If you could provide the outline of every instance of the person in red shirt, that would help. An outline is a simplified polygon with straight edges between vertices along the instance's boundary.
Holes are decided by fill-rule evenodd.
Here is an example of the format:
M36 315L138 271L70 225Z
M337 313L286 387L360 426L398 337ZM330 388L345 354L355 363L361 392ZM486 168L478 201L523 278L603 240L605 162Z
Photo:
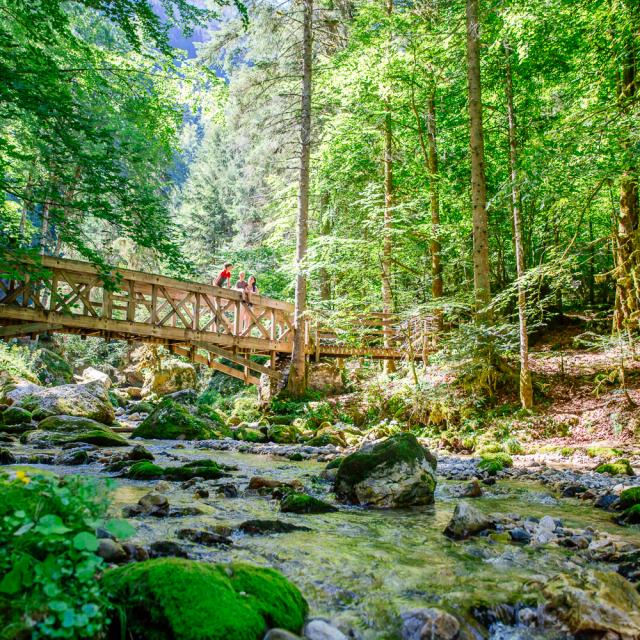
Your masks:
M231 274L231 270L233 267L233 263L225 263L224 268L220 273L216 279L213 285L220 287L230 286Z

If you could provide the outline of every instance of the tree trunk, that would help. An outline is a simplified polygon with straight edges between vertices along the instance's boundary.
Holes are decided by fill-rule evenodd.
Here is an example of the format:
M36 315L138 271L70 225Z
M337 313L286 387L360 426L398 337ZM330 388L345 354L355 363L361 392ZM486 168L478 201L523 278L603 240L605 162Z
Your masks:
M526 292L523 281L525 273L525 259L522 226L522 216L520 208L520 197L517 158L516 118L513 99L513 85L511 64L510 59L512 52L508 44L504 42L505 58L505 86L507 105L509 140L509 156L514 237L518 284L519 341L520 345L520 398L523 409L531 409L533 405L533 390L529 362L529 355L526 310Z
M311 129L311 101L313 0L303 0L302 78L301 116L300 123L300 145L299 186L296 231L296 275L293 346L287 391L291 396L298 397L306 392L306 321L305 317L306 307L306 278L304 272L304 262L307 250L308 230Z
M428 100L427 125L429 148L430 199L432 231L432 237L430 243L430 248L432 272L432 293L434 300L443 296L443 284L441 254L440 229L439 194L436 124L435 89L430 92Z
M633 145L629 133L621 140L623 167L620 183L620 205L616 233L617 254L616 273L616 291L618 303L614 317L615 327L619 330L623 328L631 331L639 326L638 312L640 305L640 286L638 282L640 275L640 259L638 255L639 246L638 237L639 208L638 199L638 174ZM637 67L638 62L635 43L631 40L628 45L627 53L618 83L618 101L622 117L628 120L632 102L638 92Z
M40 236L39 245L39 251L40 255L44 256L46 252L47 245L49 233L49 202L43 205L42 215Z
M384 207L383 230L383 249L381 265L382 269L382 290L383 312L389 315L393 313L393 295L391 283L391 269L393 249L392 239L393 197L393 147L391 115L391 107L387 98L385 101L385 112L383 136L384 140ZM390 327L384 325L384 348L392 348L392 332ZM392 373L395 369L395 364L393 360L384 360L384 369L386 373ZM389 18L393 12L393 0L386 0L386 11ZM390 35L388 45L388 54L390 49Z
M324 266L319 269L320 291L320 300L328 304L331 300L331 275L329 270ZM328 193L323 192L320 199L320 205L323 217L320 232L322 236L327 237L331 234L331 221L327 212L329 200Z
M477 310L481 317L487 314L481 310L490 302L491 293L490 288L489 254L488 245L488 222L486 196L486 181L485 172L480 67L479 4L479 0L467 0L466 7L467 47L467 67L469 102L472 203L474 287Z

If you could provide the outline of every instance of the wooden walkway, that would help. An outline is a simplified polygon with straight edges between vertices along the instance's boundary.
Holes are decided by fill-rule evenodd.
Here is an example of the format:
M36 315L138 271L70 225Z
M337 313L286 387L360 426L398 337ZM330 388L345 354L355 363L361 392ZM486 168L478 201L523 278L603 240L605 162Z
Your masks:
M250 383L257 383L259 374L281 377L275 366L278 354L291 354L292 348L294 306L289 303L258 295L252 295L249 303L235 290L124 269L114 269L111 275L115 286L108 290L97 268L90 263L44 256L41 262L47 274L37 281L30 280L0 281L0 338L38 334L47 331L166 345L171 351ZM407 340L400 325L384 314L371 314L365 318L353 318L354 330L347 341L309 320L305 323L307 354L315 359L360 356L378 359L397 359L407 355L401 344ZM270 356L269 366L259 364L248 358L254 354ZM220 357L244 368L239 370L219 362Z

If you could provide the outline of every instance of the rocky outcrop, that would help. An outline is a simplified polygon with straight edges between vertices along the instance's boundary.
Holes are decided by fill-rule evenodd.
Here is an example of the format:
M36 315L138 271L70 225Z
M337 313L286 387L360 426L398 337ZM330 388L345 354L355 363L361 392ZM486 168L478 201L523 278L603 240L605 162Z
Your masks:
M86 384L71 384L48 388L33 390L29 393L21 394L15 405L32 412L34 419L38 420L50 416L64 415L88 418L104 424L112 424L115 417L114 409L111 403L105 386L99 380Z
M193 389L196 385L196 372L195 368L192 364L172 359L166 359L161 362L160 368L146 369L142 393L143 397L152 394L162 396L186 389Z
M37 429L25 433L22 437L23 442L27 444L60 445L75 443L84 443L98 446L113 447L128 446L129 442L125 438L114 432L106 425L91 419L77 416L63 415L47 417L39 423Z
M390 508L429 504L433 502L436 483L435 470L436 462L434 456L419 444L414 435L409 433L400 433L380 442L365 446L359 451L346 457L339 466L335 482L335 493L340 500L351 503Z
M583 637L610 637L611 633L629 640L640 640L640 596L631 583L617 573L600 571L586 572L570 575L560 574L546 584L542 590L547 601L546 611L567 626L571 633Z

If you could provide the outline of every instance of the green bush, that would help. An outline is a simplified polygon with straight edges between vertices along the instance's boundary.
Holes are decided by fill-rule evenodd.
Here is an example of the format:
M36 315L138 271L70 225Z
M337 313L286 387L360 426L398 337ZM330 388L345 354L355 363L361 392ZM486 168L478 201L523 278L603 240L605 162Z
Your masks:
M34 370L30 352L28 348L16 345L10 346L0 341L0 372L8 372L9 376L27 380L34 383L39 383L37 375Z
M492 476L503 470L505 468L512 467L513 463L512 459L507 453L501 452L493 453L481 455L481 461L478 465L478 468L486 472Z
M613 462L601 464L596 468L596 472L601 473L608 473L612 475L621 475L634 476L635 474L629 462L629 460L621 458Z
M29 635L33 638L99 638L106 622L106 598L97 577L104 569L103 560L95 554L99 544L94 532L97 526L104 526L115 535L125 536L133 531L129 524L115 520L104 522L108 504L107 484L78 477L29 476L19 471L15 479L0 475L0 550L0 636L3 640Z

